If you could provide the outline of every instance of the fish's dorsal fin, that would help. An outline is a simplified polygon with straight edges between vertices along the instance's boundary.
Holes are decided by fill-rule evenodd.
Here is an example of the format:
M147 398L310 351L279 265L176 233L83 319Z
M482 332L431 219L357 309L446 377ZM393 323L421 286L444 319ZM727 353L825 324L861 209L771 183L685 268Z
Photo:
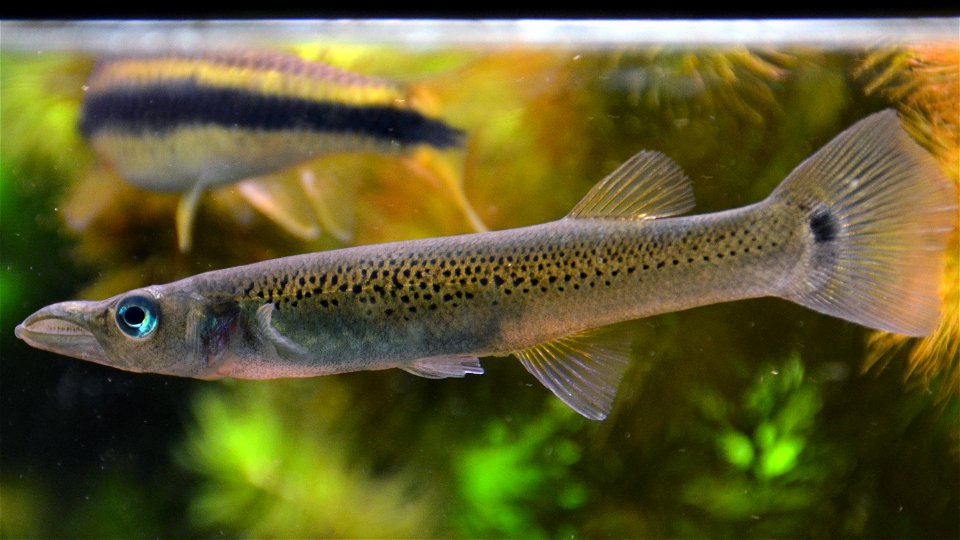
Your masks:
M595 329L568 336L514 353L528 371L565 403L580 414L592 420L603 420L611 411L618 386L630 362L631 344L630 335L618 326Z
M410 373L421 377L435 379L455 377L461 378L468 374L484 374L483 369L478 358L470 356L441 356L418 359L409 365L400 368Z
M566 218L592 218L645 219L678 215L690 210L695 206L692 184L679 166L668 157L656 151L642 151L629 159L618 168L594 186L588 194L572 209Z

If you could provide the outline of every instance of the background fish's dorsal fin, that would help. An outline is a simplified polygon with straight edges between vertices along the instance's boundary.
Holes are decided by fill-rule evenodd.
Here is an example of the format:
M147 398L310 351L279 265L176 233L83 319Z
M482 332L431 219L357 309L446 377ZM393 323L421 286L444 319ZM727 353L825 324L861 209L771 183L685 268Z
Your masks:
M694 197L691 183L679 166L665 155L654 151L641 151L595 185L591 191L576 205L566 217L574 218L646 219L680 214L694 208Z

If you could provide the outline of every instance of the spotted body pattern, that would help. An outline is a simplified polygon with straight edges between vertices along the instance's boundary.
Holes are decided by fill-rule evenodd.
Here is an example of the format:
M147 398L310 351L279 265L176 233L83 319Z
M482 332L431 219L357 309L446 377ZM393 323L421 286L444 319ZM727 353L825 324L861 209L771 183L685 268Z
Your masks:
M126 369L206 378L222 376L260 378L321 375L349 371L400 368L425 377L457 377L481 372L480 356L515 354L528 371L566 403L589 419L606 417L631 354L630 336L611 330L617 322L718 302L773 295L861 324L910 335L923 335L936 326L939 309L937 290L946 238L956 223L956 189L942 178L933 161L902 129L894 112L888 111L864 119L804 162L765 201L743 208L692 217L669 217L689 210L693 203L691 186L676 164L656 152L640 152L602 181L564 218L550 223L504 231L367 246L295 256L202 274L166 285L148 287L95 303L66 302L41 309L18 327L17 335L35 346Z
M356 348L358 361L371 358L368 348L354 346L363 340L357 330L379 325L377 359L392 356L410 344L410 361L429 344L429 356L453 354L467 342L471 350L499 352L505 344L532 346L553 335L573 334L595 325L642 317L663 310L765 294L768 284L788 272L790 237L789 232L759 226L758 208L704 218L696 217L649 223L639 228L635 222L601 220L567 221L504 232L496 236L473 235L344 250L288 259L283 266L264 268L230 293L256 305L273 303L273 323L285 328L301 325L296 331L312 336L309 349L337 351L338 361L345 361L346 352ZM408 343L409 329L416 327L425 343ZM584 306L591 306L589 317L583 317Z

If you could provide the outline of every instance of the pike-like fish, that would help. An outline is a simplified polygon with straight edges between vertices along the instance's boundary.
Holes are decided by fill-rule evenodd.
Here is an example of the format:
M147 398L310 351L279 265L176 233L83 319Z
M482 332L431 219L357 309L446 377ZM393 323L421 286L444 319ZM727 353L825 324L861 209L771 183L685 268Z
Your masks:
M915 336L927 335L937 325L940 303L937 293L946 241L958 218L955 186L943 178L934 160L907 135L890 109L863 119L798 166L766 200L743 208L692 217L672 217L693 207L692 185L675 163L658 152L640 152L599 183L563 220L510 230L366 246L295 256L201 274L169 284L140 288L100 302L63 302L40 309L16 328L16 335L35 347L127 370L209 379L221 377L252 378L304 377L362 370L399 368L423 377L441 378L483 373L479 357L516 354L527 370L576 411L593 420L607 417L630 355L630 335L609 329L614 323L719 302L765 296L777 296L865 326Z

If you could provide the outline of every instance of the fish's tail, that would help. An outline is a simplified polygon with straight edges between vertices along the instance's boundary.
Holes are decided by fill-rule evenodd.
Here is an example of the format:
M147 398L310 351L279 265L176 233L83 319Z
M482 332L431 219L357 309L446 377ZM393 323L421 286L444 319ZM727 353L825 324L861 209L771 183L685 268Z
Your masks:
M800 237L806 242L800 261L778 295L815 310L874 328L914 336L928 335L938 324L941 302L938 292L948 239L958 219L956 186L944 177L934 159L906 133L893 109L871 115L855 124L797 167L771 195L770 203L802 220Z

